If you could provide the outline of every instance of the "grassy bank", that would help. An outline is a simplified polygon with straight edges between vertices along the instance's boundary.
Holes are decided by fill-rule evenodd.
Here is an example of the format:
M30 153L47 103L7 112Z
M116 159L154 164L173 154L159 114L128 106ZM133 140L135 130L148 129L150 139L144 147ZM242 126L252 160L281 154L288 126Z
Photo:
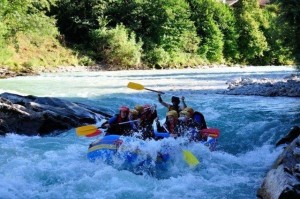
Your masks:
M17 34L13 42L8 43L3 51L5 51L0 58L0 66L5 67L14 72L19 72L23 71L32 72L38 72L46 68L49 70L56 67L61 66L74 65L83 65L89 62L84 61L89 59L83 56L79 56L79 53L66 47L57 39L50 36L41 36L33 34Z

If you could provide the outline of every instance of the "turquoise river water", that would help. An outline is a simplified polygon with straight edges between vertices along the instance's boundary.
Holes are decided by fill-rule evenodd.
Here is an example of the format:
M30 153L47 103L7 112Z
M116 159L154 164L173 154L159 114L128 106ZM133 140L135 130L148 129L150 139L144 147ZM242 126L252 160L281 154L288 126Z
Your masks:
M175 162L163 173L154 175L136 175L130 171L117 168L100 161L90 162L86 157L88 145L97 138L77 137L73 128L56 136L36 137L30 137L11 134L0 138L0 199L29 198L53 199L66 198L92 198L119 199L162 198L175 199L179 198L224 199L256 198L256 191L260 186L266 173L276 158L282 151L282 147L275 148L274 144L289 131L292 126L300 124L300 107L299 98L225 95L221 93L227 88L226 81L239 77L264 78L282 78L295 72L292 68L282 67L250 67L245 69L235 68L171 70L161 71L154 70L144 71L90 72L43 74L36 77L20 77L0 80L0 92L11 92L26 95L46 96L63 98L75 102L80 102L101 108L105 108L111 113L116 113L119 106L126 105L133 107L137 104L156 104L160 118L164 118L166 109L158 103L157 96L154 92L133 90L126 87L127 83L131 81L142 84L147 88L167 92L162 98L168 103L172 95L185 96L187 104L205 115L208 126L221 129L221 133L216 151L212 152L202 145L192 144L187 147L201 162L197 167L191 168L183 161L181 153L176 154ZM159 148L163 141L148 141L146 149L150 152ZM170 143L175 146L179 140L170 139Z

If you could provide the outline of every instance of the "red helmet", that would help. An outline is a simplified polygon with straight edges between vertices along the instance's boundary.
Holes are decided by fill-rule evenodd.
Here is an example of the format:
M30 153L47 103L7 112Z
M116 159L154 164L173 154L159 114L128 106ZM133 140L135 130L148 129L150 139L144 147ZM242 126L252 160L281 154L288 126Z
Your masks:
M125 111L123 112L129 113L130 110L129 107L125 106L122 106L118 109L121 111Z

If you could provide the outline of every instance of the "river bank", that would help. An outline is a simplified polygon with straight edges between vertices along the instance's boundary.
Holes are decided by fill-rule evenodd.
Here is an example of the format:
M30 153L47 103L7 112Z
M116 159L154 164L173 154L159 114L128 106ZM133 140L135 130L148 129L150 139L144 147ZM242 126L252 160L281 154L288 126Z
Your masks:
M52 73L73 72L82 72L103 71L119 71L124 69L119 69L118 67L108 66L110 65L100 64L102 65L82 66L78 65L74 66L68 66L46 67L39 67L34 69L30 68L24 68L17 70L13 70L7 67L0 67L0 79L2 79L20 76L35 76L44 73ZM235 65L229 66L227 65L213 64L211 65L200 65L192 68L188 67L189 68L180 69L178 70L193 69L200 69L221 68L227 68L234 71L235 67L237 69L249 68L247 67L255 68L256 66ZM138 68L133 68L128 70L128 71L137 70L165 70L163 69L155 69L147 67L136 67ZM277 67L279 68L283 66L257 66L257 68L266 67ZM294 66L286 66L292 68L297 68ZM171 68L169 69L165 69L168 70L172 70L177 68Z
M60 67L41 67L37 69L26 69L26 68L19 70L12 70L7 67L4 67L0 68L0 79L4 79L9 78L20 76L36 76L41 74L42 73L49 73L68 72L80 72L97 71L104 70L99 66L62 66Z

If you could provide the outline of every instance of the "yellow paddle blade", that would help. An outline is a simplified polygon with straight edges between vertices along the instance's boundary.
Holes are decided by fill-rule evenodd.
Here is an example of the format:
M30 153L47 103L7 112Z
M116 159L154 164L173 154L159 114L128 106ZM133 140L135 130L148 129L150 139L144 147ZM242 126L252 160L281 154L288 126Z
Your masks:
M129 82L127 86L129 88L137 90L143 90L144 88L144 86L140 84L132 82Z
M199 162L197 158L189 151L187 150L183 150L183 153L184 159L187 163L188 164L190 165L188 166L195 166L199 164Z
M77 136L85 136L93 133L97 130L99 129L95 126L93 125L86 125L88 126L83 126L76 128L76 132Z

